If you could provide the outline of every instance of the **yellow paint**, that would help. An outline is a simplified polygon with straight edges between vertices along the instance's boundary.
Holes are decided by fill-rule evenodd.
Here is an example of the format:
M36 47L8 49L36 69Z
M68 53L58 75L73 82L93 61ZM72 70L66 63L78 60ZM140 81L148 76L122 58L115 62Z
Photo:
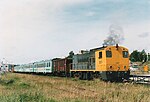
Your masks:
M148 72L148 65L145 65L144 67L144 71L147 72Z
M129 69L129 57L127 58L123 58L123 52L121 51L127 51L129 50L125 48L120 46L117 48L115 47L117 46L109 46L103 49L104 50L99 50L95 52L96 64L96 71L128 71ZM107 50L112 52L112 57L110 58L111 57L107 58L106 56L106 52ZM99 52L102 52L102 56L104 57L100 58L99 57Z
M99 50L95 52L95 57L96 61L95 59L96 63L96 71L102 71L106 70L106 59L105 54L106 56L105 50ZM102 52L102 58L99 58L99 53Z
M87 71L91 72L95 72L95 70L69 70L72 72L80 71L81 72L85 72L83 71L87 72Z
M82 69L80 70L69 70L73 72L74 71L74 72L79 71L95 71L93 72L98 71L129 71L129 55L129 53L127 58L125 58L123 56L123 51L127 51L128 53L128 49L120 46L119 45L117 49L116 46L108 46L108 47L98 50L95 51L95 70L82 70ZM106 51L111 51L112 53L112 57L106 57ZM99 58L99 53L102 52L102 58Z

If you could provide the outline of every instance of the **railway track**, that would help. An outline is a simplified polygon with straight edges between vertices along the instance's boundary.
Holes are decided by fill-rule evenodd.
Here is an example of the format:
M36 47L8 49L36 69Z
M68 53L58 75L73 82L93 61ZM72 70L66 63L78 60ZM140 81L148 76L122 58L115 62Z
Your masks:
M135 83L136 84L143 84L150 85L150 74L131 74L129 80L124 80L123 82ZM37 74L33 73L31 74L36 75L45 75L43 76L48 75L48 76L51 74L39 74L35 73ZM28 74L26 73L21 73L24 74ZM70 78L72 77L68 77L66 78Z
M138 74L140 75L136 74L131 74L133 75L130 75L129 81L137 84L145 84L150 85L150 74Z

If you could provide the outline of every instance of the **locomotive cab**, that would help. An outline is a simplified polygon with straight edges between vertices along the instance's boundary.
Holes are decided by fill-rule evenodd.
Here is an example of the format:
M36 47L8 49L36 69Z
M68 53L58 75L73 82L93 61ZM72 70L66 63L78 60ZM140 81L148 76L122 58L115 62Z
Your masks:
M99 50L98 49L95 53L96 65L96 70L99 71L100 71L101 78L104 80L117 81L123 81L121 80L127 79L128 80L130 72L129 74L129 58L128 49L125 48L117 45L118 46L109 46L103 49Z

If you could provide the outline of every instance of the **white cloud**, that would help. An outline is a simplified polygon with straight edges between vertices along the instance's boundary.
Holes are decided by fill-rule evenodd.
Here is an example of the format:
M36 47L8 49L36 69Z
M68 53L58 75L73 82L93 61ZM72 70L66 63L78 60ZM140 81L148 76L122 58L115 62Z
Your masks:
M125 39L125 43L130 50L131 51L136 49L140 50L145 49L150 52L150 46L149 48L150 41L149 43L150 36L145 37L147 38L141 39L138 35L144 32L150 32L149 26L150 28L150 23L148 22L135 22L137 23L126 25L124 25Z
M144 38L148 37L150 34L150 32L145 32L143 33L138 35L139 37Z
M86 15L87 16L93 16L97 13L93 11L89 11Z
M72 6L80 4L90 3L93 0L12 0L1 0L0 3L0 60L4 57L12 62L21 63L25 63L37 60L49 59L49 58L65 56L70 50L77 51L81 49L88 49L99 46L102 46L103 41L107 36L108 31L109 33L109 27L112 23L122 25L124 30L125 40L124 45L132 49L140 48L143 45L147 46L148 42L143 41L143 40L138 38L137 34L138 35L144 32L149 32L150 22L145 22L141 23L132 22L132 24L123 19L128 17L127 12L122 12L122 10L119 10L108 15L112 15L113 16L105 17L105 21L98 20L89 24L85 22L67 22L63 20L60 16L65 16L66 20L68 15L61 15L62 12L64 12L64 8L68 6ZM96 12L90 11L83 16L96 16ZM138 45L137 42L142 42ZM107 0L110 1L112 0Z
M59 53L59 51L55 51L53 50L58 50L59 46L59 40L57 43L58 34L59 28L63 26L61 19L58 18L59 13L63 11L63 7L67 6L68 5L73 5L82 3L89 2L89 0L85 0L79 1L81 0L35 0L12 0L14 1L8 0L4 0L0 1L0 49L0 54L1 58L4 57L15 62L26 62L37 59L48 58L52 56L53 57L55 53Z

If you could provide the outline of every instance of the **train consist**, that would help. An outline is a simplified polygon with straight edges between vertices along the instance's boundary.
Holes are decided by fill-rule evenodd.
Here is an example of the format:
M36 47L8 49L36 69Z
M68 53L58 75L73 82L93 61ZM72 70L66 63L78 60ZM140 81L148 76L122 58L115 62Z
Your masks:
M18 72L35 73L42 73L54 75L59 76L76 77L80 79L87 80L85 79L89 80L95 78L101 78L102 80L111 81L123 81L124 79L128 80L130 75L129 66L129 53L127 48L121 46L115 45L117 46L105 46L98 48L92 49L89 51L80 51L82 52L78 54L70 53L70 55L68 57L64 58L54 58L54 59L37 62L16 66L14 68L14 72Z

